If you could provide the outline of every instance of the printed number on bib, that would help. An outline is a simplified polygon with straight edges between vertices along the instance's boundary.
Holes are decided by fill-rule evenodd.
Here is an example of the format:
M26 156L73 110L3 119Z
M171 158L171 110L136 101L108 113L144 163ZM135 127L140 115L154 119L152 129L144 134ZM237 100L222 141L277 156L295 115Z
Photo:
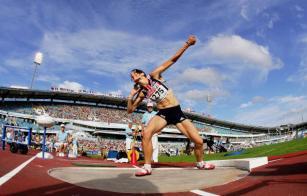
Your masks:
M160 101L165 98L165 97L167 94L167 89L162 85L157 82L155 82L153 86L153 87L149 93L149 98L154 101Z

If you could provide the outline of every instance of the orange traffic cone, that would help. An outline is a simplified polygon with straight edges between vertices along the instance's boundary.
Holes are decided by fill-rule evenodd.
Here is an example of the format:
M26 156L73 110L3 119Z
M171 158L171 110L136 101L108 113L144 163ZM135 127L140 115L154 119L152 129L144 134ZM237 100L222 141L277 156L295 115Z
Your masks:
M131 164L135 166L137 165L137 161L136 154L135 150L133 148L131 155Z

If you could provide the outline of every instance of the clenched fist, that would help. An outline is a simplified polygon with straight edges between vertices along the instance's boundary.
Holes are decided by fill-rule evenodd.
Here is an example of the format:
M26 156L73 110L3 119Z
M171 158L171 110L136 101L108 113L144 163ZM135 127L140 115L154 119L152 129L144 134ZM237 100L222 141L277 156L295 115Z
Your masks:
M186 42L189 46L194 45L196 42L196 36L192 35L191 34Z

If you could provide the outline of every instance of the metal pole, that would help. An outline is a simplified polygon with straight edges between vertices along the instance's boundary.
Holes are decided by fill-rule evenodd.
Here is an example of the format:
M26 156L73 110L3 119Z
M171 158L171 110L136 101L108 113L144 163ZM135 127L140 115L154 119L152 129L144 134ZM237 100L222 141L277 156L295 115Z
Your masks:
M35 63L35 67L32 79L30 89L32 89L34 81L35 76L37 71L38 63Z
M32 139L32 128L29 128L28 133L28 145L30 146L32 142L31 143Z
M44 127L44 132L43 139L42 152L42 156L43 160L45 157L44 157L46 146L45 147L46 137L46 129L48 128Z
M2 134L2 149L5 150L5 143L6 131L6 127L4 124Z

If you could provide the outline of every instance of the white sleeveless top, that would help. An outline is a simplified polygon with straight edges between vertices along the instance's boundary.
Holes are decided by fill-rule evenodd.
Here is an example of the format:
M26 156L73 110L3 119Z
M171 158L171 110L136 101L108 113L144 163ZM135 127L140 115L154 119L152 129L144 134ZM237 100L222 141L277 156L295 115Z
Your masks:
M154 102L158 103L164 99L168 93L169 88L165 85L165 83L159 80L152 78L148 75L147 77L149 81L149 84L143 88L142 92L143 92L147 99L149 99Z

